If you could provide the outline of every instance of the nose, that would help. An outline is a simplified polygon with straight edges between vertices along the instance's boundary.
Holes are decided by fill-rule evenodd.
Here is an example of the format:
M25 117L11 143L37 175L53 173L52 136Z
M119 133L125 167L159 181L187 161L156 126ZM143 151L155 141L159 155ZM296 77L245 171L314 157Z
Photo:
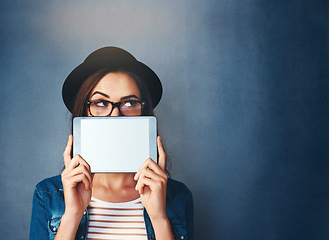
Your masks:
M117 106L115 106L112 111L112 113L108 116L121 116L119 109Z

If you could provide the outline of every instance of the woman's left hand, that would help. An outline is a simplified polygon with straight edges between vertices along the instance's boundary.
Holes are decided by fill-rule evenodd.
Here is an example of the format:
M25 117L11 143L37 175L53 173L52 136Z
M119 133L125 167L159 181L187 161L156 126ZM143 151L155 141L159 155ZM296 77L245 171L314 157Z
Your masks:
M157 139L158 151L159 156L157 164L150 158L145 161L139 169L136 174L134 179L137 180L136 190L140 192L141 200L143 205L146 209L151 219L163 219L167 218L166 213L166 197L167 183L168 177L165 171L166 159L165 152L162 145L161 139L158 135Z

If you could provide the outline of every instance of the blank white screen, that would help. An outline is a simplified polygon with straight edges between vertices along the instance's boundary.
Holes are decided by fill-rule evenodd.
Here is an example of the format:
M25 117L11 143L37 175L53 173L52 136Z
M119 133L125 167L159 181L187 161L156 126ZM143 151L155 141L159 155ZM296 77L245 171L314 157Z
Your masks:
M143 162L150 157L149 132L149 120L141 118L141 119L118 118L104 119L87 118L81 120L81 151L80 155L90 164L92 172L136 172Z

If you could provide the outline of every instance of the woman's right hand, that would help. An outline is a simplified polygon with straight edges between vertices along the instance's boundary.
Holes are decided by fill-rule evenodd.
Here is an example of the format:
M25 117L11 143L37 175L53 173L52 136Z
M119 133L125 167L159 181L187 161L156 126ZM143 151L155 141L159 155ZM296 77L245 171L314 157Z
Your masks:
M92 180L93 178L91 173L89 164L79 155L77 155L71 158L71 154L73 142L73 137L74 136L70 135L66 148L63 154L65 166L65 170L61 174L64 192L65 208L65 212L61 219L61 223L54 240L70 239L72 240L76 238L76 233L82 217L91 199L92 189Z
M63 185L64 190L65 208L65 214L73 216L82 216L88 205L91 199L92 189L92 183L93 177L91 173L89 164L79 155L75 155L72 159L71 154L73 142L73 137L74 136L70 135L66 148L63 154L65 166L65 170L61 174Z

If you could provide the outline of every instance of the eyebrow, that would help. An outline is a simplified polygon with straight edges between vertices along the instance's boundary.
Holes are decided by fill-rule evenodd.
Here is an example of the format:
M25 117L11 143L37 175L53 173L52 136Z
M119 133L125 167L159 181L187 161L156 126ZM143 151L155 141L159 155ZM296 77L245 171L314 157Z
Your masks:
M107 94L97 91L95 91L92 95L91 97L97 94L103 95L105 97L110 98Z
M134 98L139 99L136 95L132 94L132 95L125 96L120 99L122 100L126 100L127 99Z
M135 98L139 100L139 98L134 94L132 94L127 96L121 97L121 100L127 100L125 99ZM98 91L95 91L92 95L91 97L97 94L99 94L107 98L109 98L111 97L106 94Z

